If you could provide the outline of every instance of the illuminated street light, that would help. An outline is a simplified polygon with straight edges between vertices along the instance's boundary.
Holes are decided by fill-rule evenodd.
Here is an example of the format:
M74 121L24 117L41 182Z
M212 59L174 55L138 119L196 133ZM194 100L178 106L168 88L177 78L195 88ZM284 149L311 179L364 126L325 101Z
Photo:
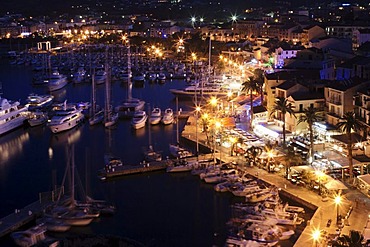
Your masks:
M320 242L321 235L321 231L319 229L315 229L312 233L312 238L314 241L314 242L316 245L317 247L319 240Z
M196 106L195 110L196 116L196 155L198 160L199 152L199 148L198 133L198 120L199 114L201 110L200 106Z
M339 222L339 209L342 199L340 195L339 194L335 196L334 200L337 210L337 225Z

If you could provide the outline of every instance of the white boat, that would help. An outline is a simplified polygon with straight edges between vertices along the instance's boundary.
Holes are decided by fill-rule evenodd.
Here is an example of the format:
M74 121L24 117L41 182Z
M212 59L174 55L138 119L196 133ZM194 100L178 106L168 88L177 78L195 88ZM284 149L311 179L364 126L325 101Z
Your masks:
M172 124L174 121L174 117L173 110L170 108L166 108L168 109L165 109L161 122L166 125Z
M89 119L89 124L92 125L93 125L103 122L104 118L104 112L105 111L101 110L97 112L92 115Z
M158 76L154 73L150 73L149 76L148 80L150 81L148 82L154 83L156 81L157 77Z
M84 120L84 116L82 112L82 109L78 109L74 106L70 106L68 109L65 105L64 109L59 110L55 111L55 115L48 121L48 126L54 134L55 133L56 133L68 130L73 128L80 124Z
M158 74L157 79L159 83L165 83L166 77L166 75L165 74L161 72L161 73Z
M35 112L30 112L28 120L29 125L32 127L36 126L41 125L47 122L48 118L48 115L46 113L37 111Z
M135 112L133 117L131 121L131 126L135 129L139 129L144 127L146 123L148 117L145 111L138 111L136 112Z
M71 229L71 225L68 224L61 220L56 219L49 217L44 217L39 219L38 219L35 221L39 224L44 224L48 232L65 232Z
M159 123L160 123L162 117L161 114L161 109L157 107L155 107L151 112L150 116L149 117L149 121L151 125L155 125Z
M194 85L196 86L190 86L186 87L183 89L170 89L170 92L175 95L179 97L193 97L196 95L199 97L209 97L213 96L218 97L227 96L228 92L227 90L223 90L221 87L217 86L205 86L201 87Z
M36 110L40 110L46 108L52 104L54 96L50 95L45 95L31 94L27 97L26 102L30 111Z
M11 101L0 97L0 135L1 135L14 129L23 125L27 119L28 117L28 107L27 105L23 106L21 106L19 101Z
M166 170L166 172L171 172L169 173L178 172L187 172L192 170L193 166L193 164L192 163L188 163L186 160L180 159L182 160L179 160L172 165L167 167Z
M79 67L75 73L73 75L72 73L72 78L74 83L80 83L85 81L86 74L86 70L82 67Z
M186 150L186 149L174 144L170 144L169 146L169 150L171 155L176 158L184 158L192 155L190 151Z
M144 85L145 79L145 75L143 73L139 72L140 73L135 74L135 76L133 76L133 81L135 86L140 87L142 87Z
M162 156L161 153L154 150L152 145L148 145L150 146L145 150L144 151L144 157L145 161L149 162L154 161L160 161L162 160Z
M46 240L46 236L45 234L46 230L47 230L45 225L41 224L40 224L24 231L19 231L11 233L11 236L16 244L19 246L26 247L35 246L33 245L39 244L45 240Z
M57 71L54 71L47 80L49 91L55 91L60 89L66 86L67 84L68 83L67 78L65 75L61 74Z
M121 102L121 104L116 107L115 108L115 112L118 112L119 116L122 117L132 117L136 111L141 111L143 110L145 105L145 101L135 98L129 98Z
M101 84L105 83L105 82L107 78L107 72L104 70L99 70L95 73L94 78L96 84Z

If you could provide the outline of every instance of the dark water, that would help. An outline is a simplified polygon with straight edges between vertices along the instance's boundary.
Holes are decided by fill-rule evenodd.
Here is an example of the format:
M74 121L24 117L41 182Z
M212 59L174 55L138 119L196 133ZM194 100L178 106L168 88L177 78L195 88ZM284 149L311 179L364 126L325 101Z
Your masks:
M88 194L97 199L105 199L115 204L118 210L114 216L100 218L87 227L74 228L67 234L108 234L126 237L136 240L148 246L223 246L226 238L226 223L231 216L230 204L237 201L230 193L215 193L213 187L200 181L198 177L187 174L167 174L163 172L129 176L106 182L98 181L97 172L103 165L104 154L108 152L119 157L126 163L139 163L142 159L142 147L148 146L149 132L147 128L134 131L127 120L121 120L115 129L108 131L102 126L89 126L87 123L73 130L55 135L47 127L21 128L0 137L0 218L39 199L37 193L51 190L56 185L60 185L66 165L65 145L74 143L75 153L75 163L80 179L80 185ZM37 88L31 87L32 73L30 68L22 66L10 66L5 59L0 62L0 80L3 86L3 97L10 99L20 99L23 103L30 92L45 93L46 89L41 87ZM152 106L176 108L176 103L168 88L180 88L186 83L180 81L168 81L163 85L155 84L133 89L133 96L143 99ZM176 141L176 126L159 126L151 126L151 139L155 148L162 151L164 157L169 155L168 144ZM67 98L69 102L90 101L91 89L89 84L74 85L70 84L54 96L61 101ZM127 88L118 82L114 82L112 90L114 104L118 104L120 100L126 97ZM98 102L103 106L104 87L98 87ZM0 246L12 246L13 244L8 236L0 240ZM179 107L185 109L190 108L180 102ZM283 246L292 246L290 241ZM179 129L185 125L181 123Z

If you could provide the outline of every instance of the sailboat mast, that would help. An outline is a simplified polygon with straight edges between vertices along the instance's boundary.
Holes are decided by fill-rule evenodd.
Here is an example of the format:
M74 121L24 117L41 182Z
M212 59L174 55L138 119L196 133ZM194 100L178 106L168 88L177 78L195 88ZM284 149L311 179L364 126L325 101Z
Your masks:
M109 121L110 115L110 108L109 110L110 102L110 93L109 89L110 87L109 83L108 66L108 47L106 47L105 58L105 72L106 76L105 87L106 94L105 111L105 122Z
M209 36L209 51L208 66L208 76L210 79L211 67L211 48L212 50L211 43L211 33Z
M70 148L71 150L70 154L71 166L71 206L74 206L76 204L75 201L75 185L74 181L75 177L75 168L74 153L74 149L73 144Z
M130 101L132 98L132 89L131 72L131 59L130 46L130 42L128 38L127 43L127 64L128 80L128 90L127 97Z
M91 112L90 116L93 117L95 115L96 109L96 93L95 76L95 68L92 76L92 105Z

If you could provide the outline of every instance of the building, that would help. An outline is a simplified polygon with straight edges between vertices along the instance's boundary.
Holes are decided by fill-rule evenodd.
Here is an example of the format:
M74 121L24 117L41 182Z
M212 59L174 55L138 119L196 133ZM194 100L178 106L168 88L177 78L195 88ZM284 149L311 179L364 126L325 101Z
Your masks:
M368 29L363 29L355 30L353 33L353 50L357 50L361 45L368 41L370 41L370 28L366 28Z

